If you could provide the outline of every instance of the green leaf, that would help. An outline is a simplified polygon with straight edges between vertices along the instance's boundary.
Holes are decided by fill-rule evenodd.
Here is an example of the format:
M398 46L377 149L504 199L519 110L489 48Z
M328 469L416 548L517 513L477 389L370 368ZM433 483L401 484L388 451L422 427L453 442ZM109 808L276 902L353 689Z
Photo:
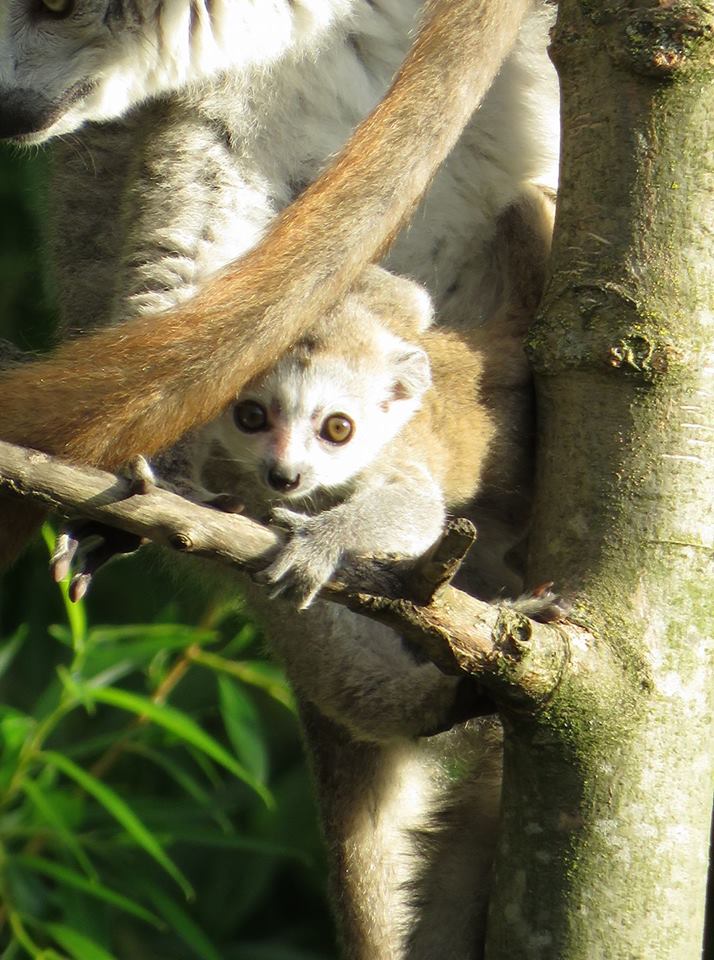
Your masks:
M228 674L245 683L260 689L294 713L296 712L295 700L282 672L275 665L262 661L233 661L207 651L200 651L193 657L193 661L216 672Z
M156 654L166 652L172 649L185 649L192 641L187 641L183 635L162 638L148 639L129 643L109 644L91 648L85 662L84 673L88 676L105 671L121 663L125 672L141 667ZM91 682L95 682L94 677Z
M78 766L66 757L53 751L46 751L39 755L40 759L63 772L97 800L121 825L137 844L156 860L179 885L187 898L192 898L194 894L189 881L168 856L162 846L126 803L116 792Z
M104 689L94 689L87 687L86 692L93 699L148 718L152 721L203 752L255 790L268 806L273 805L272 797L268 790L261 784L242 766L212 737L203 731L197 723L184 713L165 704L158 704L146 698L124 690L110 688Z
M73 856L79 865L90 878L97 878L96 870L79 843L75 835L62 817L61 806L50 802L46 793L32 779L26 778L22 784L22 789L40 815L56 833L58 837Z
M72 648L72 632L65 624L51 624L47 626L47 633L54 639L66 646Z
M266 749L261 733L260 721L256 709L246 693L242 691L232 679L226 675L218 675L219 699L221 714L229 737L237 756L258 780L265 783L268 765Z
M7 670L26 639L28 634L28 628L26 624L22 624L11 637L0 646L0 677L4 675Z
M159 641L164 645L187 647L193 644L203 644L217 641L217 633L213 630L208 630L185 624L177 623L165 623L155 624L129 624L117 626L97 626L92 628L89 635L93 644L110 644L114 645L128 641L134 643L148 640Z
M166 772L201 808L205 809L224 831L230 833L233 829L229 819L216 805L214 797L199 784L197 780L186 771L184 767L168 756L143 744L135 743L127 743L126 751L145 757Z
M0 792L4 792L14 778L18 769L18 761L22 750L30 735L36 728L36 724L32 717L8 707L0 709Z
M104 901L149 923L161 929L163 925L158 917L134 901L96 881L90 881L74 870L40 857L17 855L10 858L10 862L23 866L30 870L52 878L61 883L74 888L92 897Z
M23 919L17 911L10 910L8 914L9 923L15 938L22 946L25 951L35 960L44 960L46 954L32 939L29 935L23 923Z
M267 856L273 856L297 860L307 865L312 863L310 857L301 850L257 837L247 837L235 834L227 835L205 830L173 830L172 835L173 843L183 843L207 847L261 854Z
M201 928L188 914L183 908L156 886L143 883L141 887L147 897L152 900L157 910L165 920L170 928L192 949L201 960L222 960L221 956L206 934Z
M44 923L40 926L47 931L59 945L71 955L76 960L116 960L116 958L97 943L78 931L64 924L54 923Z
M244 651L254 643L258 635L258 631L254 624L248 623L241 627L239 631L233 636L222 650L222 655L227 658L233 658Z

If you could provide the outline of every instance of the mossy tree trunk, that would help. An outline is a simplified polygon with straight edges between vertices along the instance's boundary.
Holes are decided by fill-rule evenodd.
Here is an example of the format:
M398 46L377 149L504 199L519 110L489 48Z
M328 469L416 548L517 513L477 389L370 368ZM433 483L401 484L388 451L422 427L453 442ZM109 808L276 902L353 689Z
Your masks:
M560 74L564 105L562 177L551 284L531 342L542 426L536 517L529 571L532 584L551 579L574 601L574 616L593 632L593 642L576 647L551 700L529 713L505 712L507 735L503 833L489 931L488 960L695 960L701 953L714 761L712 638L714 619L714 6L685 0L562 0L552 53Z

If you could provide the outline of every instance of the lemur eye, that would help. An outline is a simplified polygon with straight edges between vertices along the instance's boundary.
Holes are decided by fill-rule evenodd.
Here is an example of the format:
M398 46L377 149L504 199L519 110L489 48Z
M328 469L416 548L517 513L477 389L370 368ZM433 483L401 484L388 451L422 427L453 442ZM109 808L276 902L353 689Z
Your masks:
M329 415L323 422L320 431L320 437L329 442L338 445L346 443L352 436L354 429L354 424L348 417L340 413Z
M56 17L63 17L69 15L74 5L74 0L39 0L44 11Z
M266 409L257 401L249 400L239 402L235 405L233 413L235 423L240 430L247 433L255 433L266 429L268 421Z

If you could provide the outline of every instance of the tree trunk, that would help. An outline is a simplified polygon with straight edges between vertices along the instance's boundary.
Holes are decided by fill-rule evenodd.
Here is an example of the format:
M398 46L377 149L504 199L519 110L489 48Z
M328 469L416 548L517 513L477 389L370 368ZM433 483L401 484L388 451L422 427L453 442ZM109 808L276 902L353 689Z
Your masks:
M504 825L489 932L488 960L694 960L701 952L714 759L712 638L714 634L714 181L714 10L688 0L646 4L633 0L562 0L553 49L563 91L564 139L552 282L530 347L538 382L541 433L537 503L529 569L531 583L552 580L574 603L574 617L591 628L594 642L572 646L571 661L554 695L534 714L507 713Z

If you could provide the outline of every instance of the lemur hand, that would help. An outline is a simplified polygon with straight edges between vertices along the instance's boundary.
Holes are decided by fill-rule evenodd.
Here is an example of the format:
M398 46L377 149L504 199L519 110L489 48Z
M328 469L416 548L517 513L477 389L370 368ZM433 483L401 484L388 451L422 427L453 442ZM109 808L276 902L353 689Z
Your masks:
M69 588L69 597L74 603L86 596L94 574L116 556L129 554L136 551L146 540L141 537L93 520L77 519L68 523L58 535L50 562L50 571L55 581L60 581L71 572L73 573ZM138 494L146 493L156 484L152 469L144 457L136 457L124 471L130 483L130 492Z
M505 605L509 606L533 620L543 623L551 623L566 620L571 610L571 605L559 594L552 590L553 582L546 582L512 600L505 601Z
M50 571L56 581L62 580L70 571L73 575L69 588L70 599L75 603L86 595L95 573L115 557L133 553L148 541L138 535L132 534L97 521L78 518L65 525L58 535L50 564ZM175 484L156 477L148 461L141 455L129 463L123 471L129 481L129 492L139 495L148 492L158 486L202 504L226 512L240 512L241 506L234 496L215 495L180 478Z
M288 533L288 539L275 560L255 577L258 581L276 585L270 596L281 595L295 602L300 610L310 605L322 586L329 580L339 564L343 551L335 526L328 513L309 516L284 508L273 508L273 520Z

